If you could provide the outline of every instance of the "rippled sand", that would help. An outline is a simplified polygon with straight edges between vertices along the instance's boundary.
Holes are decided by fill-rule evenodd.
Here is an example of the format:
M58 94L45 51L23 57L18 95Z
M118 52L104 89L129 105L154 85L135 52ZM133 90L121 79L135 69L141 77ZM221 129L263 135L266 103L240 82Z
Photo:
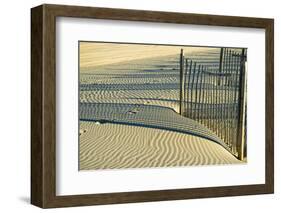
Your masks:
M102 44L90 45L85 43L84 50L81 54L80 85L80 102L84 104L89 103L101 104L113 106L118 108L125 104L165 107L172 109L177 113L179 110L179 85L178 54L165 56L167 49L169 54L180 52L180 48L170 47L162 47L156 46L139 48L137 52L134 48L127 48L119 46L106 46L106 49ZM241 163L235 157L222 146L215 142L199 137L193 136L189 134L152 128L129 125L114 124L114 118L113 121L107 123L91 121L92 122L80 121L80 153L79 160L80 170L103 169L141 168L150 167L163 167L186 166L222 164L232 164ZM218 56L219 51L215 49L203 51L198 47L196 55L202 56L201 58L209 57L209 61ZM107 107L106 115L111 115L106 117L114 117L116 112ZM163 117L167 116L159 110L157 115L160 122ZM191 57L196 49L190 49L185 51ZM139 112L132 110L127 112L134 114ZM160 52L161 57L153 57ZM168 121L173 125L173 118ZM95 117L94 112L90 117ZM122 51L123 57L119 56ZM137 53L132 56L132 52ZM92 66L97 64L97 68Z
M152 167L166 167L189 166L203 165L234 164L240 162L220 145L216 143L197 137L186 134L156 129L114 124L103 124L91 122L80 122L81 135L80 136L80 170L103 169L139 168Z

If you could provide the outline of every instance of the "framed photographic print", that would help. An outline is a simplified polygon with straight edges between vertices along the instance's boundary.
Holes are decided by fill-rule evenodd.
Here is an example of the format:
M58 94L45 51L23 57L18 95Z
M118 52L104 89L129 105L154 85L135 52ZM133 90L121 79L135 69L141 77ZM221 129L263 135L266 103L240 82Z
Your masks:
M32 123L31 142L31 203L42 208L170 200L274 193L274 24L273 19L162 12L58 5L42 5L31 9L31 88Z

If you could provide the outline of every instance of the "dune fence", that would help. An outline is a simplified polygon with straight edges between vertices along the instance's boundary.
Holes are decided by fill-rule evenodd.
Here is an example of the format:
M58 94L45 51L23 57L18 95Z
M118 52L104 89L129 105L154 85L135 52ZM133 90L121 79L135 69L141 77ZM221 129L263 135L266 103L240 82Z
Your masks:
M246 102L246 74L247 50L243 48L239 49L235 48L221 48L219 57L217 61L212 63L204 63L204 59L200 60L185 58L183 50L181 50L179 62L180 66L180 93L179 102L180 106L179 113L183 116L194 120L200 123L213 132L224 142L228 150L239 159L242 160L246 157Z

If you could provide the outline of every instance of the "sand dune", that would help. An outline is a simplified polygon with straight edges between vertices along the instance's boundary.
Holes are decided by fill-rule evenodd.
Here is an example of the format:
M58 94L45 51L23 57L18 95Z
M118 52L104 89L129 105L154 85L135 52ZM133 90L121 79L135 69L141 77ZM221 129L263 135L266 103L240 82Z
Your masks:
M151 47L147 46L136 50L123 46L104 46L100 44L91 45L83 43L85 49L81 53L80 86L80 109L87 110L81 114L80 127L80 170L101 169L110 169L154 167L163 167L218 164L232 164L241 163L219 143L189 134L192 124L183 122L176 116L169 117L169 113L161 108L169 108L179 112L179 55L180 47L166 47L161 50L161 46ZM198 60L204 59L201 63L206 63L216 64L219 56L217 48L204 49L185 49L186 54L191 58L196 56ZM176 132L177 128L189 128L185 134L181 131ZM95 109L82 108L87 105ZM131 122L135 122L141 125L132 125ZM162 55L155 57L161 51ZM196 128L197 133L202 130ZM197 51L194 56L192 51ZM159 128L164 126L166 130ZM155 111L156 107L160 109ZM105 56L107 53L110 57ZM87 119L92 120L90 123Z
M84 42L80 42L80 61L81 71L84 71L86 68L123 62L128 61L139 59L151 58L156 57L179 54L179 51L182 47L187 53L199 52L203 50L206 52L210 51L210 52L215 50L213 48L191 47L172 46L158 45L143 45L133 44L111 43L106 43Z
M216 143L197 137L186 134L155 129L123 125L107 124L97 124L93 122L80 122L80 129L84 132L80 137L80 170L103 169L139 168L152 167L164 167L187 166L218 164L235 164L240 162L220 145Z
M180 115L173 110L167 107L162 107L149 105L129 104L88 103L80 104L80 121L92 121L96 122L99 121L104 123L123 124L134 126L142 126L140 127L159 129L178 132L189 134L195 136L201 137L215 142L220 144L226 148L225 144L217 135L207 128L198 122Z

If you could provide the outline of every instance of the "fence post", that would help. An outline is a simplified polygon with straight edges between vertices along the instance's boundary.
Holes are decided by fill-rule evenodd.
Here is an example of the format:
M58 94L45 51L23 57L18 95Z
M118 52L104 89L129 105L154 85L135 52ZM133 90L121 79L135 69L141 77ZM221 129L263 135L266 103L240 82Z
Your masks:
M188 68L189 62L188 64L188 60L186 57L185 62L185 80L184 95L185 105L184 103L185 109L185 116L187 117L189 116L188 112L189 108L188 103L189 105L189 94L190 78L190 72ZM192 65L192 61L190 61L190 65Z
M220 55L219 68L219 72L218 83L218 87L221 83L221 79L220 75L222 72L222 67L223 57L224 53L223 55L224 49L225 48L221 48L220 51Z
M244 135L245 109L245 82L245 58L245 49L242 49L241 57L240 70L239 85L238 102L238 115L237 136L237 144L238 158L239 160L243 160L244 154Z
M183 110L185 109L183 109L184 93L184 83L185 85L184 80L184 56L183 49L181 49L180 58L180 92L179 107L179 111L180 115L183 115Z

